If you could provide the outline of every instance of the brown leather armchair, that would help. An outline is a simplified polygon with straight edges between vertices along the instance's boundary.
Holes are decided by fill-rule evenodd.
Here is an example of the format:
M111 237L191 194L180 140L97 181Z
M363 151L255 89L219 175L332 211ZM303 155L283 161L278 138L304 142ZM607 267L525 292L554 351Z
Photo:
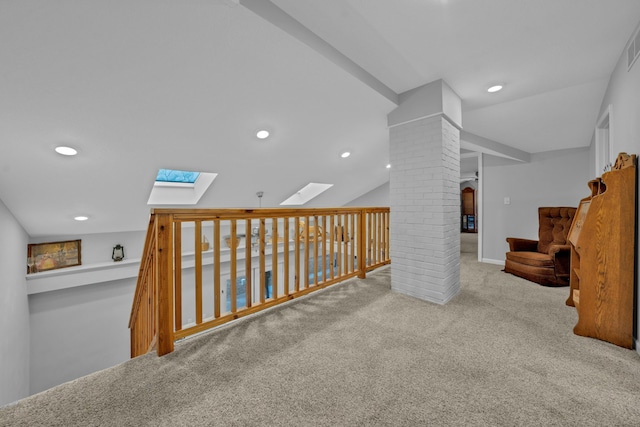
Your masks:
M510 273L545 286L568 286L570 273L570 246L567 241L567 236L577 208L569 207L539 207L539 240L535 240L507 237L510 251L506 253L505 272Z

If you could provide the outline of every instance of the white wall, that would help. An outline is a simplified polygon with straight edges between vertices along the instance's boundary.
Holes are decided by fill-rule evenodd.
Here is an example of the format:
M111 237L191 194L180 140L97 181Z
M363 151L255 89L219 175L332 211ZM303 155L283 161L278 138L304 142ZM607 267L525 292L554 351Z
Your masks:
M33 394L63 383L128 360L130 356L130 344L128 321L137 278L129 278L83 286L29 295L28 300L30 338L25 341L31 348L29 384L29 394ZM81 239L81 257L83 266L111 262L112 247L118 244L125 246L125 259L139 259L142 253L146 231L58 236L30 239L29 243Z
M124 279L29 295L28 300L31 356L30 363L29 393L33 394L63 383L128 360L130 356L130 341L128 323L137 278ZM108 262L113 262L111 258L113 245L120 244L125 246L125 259L139 259L142 253L146 231L58 236L30 240L29 243L81 239L81 257L83 266Z
M137 279L133 278L29 295L29 305L31 329L31 367L30 394L36 393L65 382L128 360L130 356L130 342L128 326L129 316Z
M0 254L0 405L13 402L29 395L29 334L30 336L26 280L27 234L0 199L0 233L1 237Z
M549 206L570 206L577 207L580 199L590 195L586 182L590 179L589 148L581 148L532 154L531 162L527 163L486 155L484 157L482 186L483 198L483 244L482 251L484 261L504 262L505 254L508 250L507 237L517 237L537 239L538 227L538 207ZM504 197L510 197L510 205L504 205Z
M128 320L136 282L135 278L31 295L27 296L26 266L27 244L31 243L75 239L82 239L82 265L106 262L111 262L111 248L119 243L125 246L126 258L137 258L141 256L145 232L111 233L76 236L49 237L45 239L31 239L0 200L0 234L3 238L0 251L0 405L7 404L51 387L127 360L130 354Z
M362 207L386 207L390 206L390 184L388 180L386 183L378 187L346 204L345 206Z
M622 54L613 72L600 109L599 116L611 105L612 109L610 120L611 144L612 159L613 161L619 152L626 152L630 154L640 154L640 59L637 60L630 70L627 69L626 48L621 46ZM640 267L640 251L637 253L636 268ZM640 203L640 187L637 192L636 203ZM640 243L640 227L638 227L636 239ZM640 292L637 292L637 306L640 307ZM596 162L592 159L596 156L592 154L591 170ZM640 274L636 274L636 289L638 289L638 278ZM640 343L636 344L636 350L640 353ZM640 316L638 316L638 330L640 330ZM592 144L592 153L594 150L594 144Z

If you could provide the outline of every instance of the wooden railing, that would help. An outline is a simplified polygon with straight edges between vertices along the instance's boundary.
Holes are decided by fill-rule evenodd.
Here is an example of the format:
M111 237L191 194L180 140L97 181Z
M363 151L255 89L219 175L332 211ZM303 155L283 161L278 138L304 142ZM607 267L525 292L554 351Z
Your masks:
M131 356L136 357L155 348L159 356L173 351L175 341L356 276L364 278L367 271L390 263L389 244L389 208L333 208L331 209L156 209L152 211L129 324L131 332Z
M155 262L156 258L156 239L157 231L155 225L155 217L152 213L150 219L141 261L135 293L129 323L131 343L131 358L151 351L155 344L156 330L156 311L157 293L156 266Z

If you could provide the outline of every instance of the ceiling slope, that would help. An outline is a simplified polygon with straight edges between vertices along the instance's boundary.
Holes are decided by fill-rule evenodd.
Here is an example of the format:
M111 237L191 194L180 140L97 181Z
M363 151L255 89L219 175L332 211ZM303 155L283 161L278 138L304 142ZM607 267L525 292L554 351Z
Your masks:
M146 204L159 168L219 173L196 207L273 207L310 182L336 184L306 206L343 205L388 181L388 145L387 114L396 107L394 95L443 78L463 100L463 131L525 154L588 145L608 78L640 18L640 2L633 0L541 0L517 2L510 0L339 0L276 0L272 2L310 37L342 56L342 64L310 47L308 43L242 5L250 0L109 0L11 0L0 2L0 118L0 198L32 237L141 230L146 228L150 207ZM61 157L52 150L58 143L76 147L80 154L73 158ZM488 95L488 83L505 82L504 91ZM254 134L263 127L272 133L268 140L258 140ZM90 220L78 224L72 218L80 213ZM353 154L345 160L339 155L346 150ZM255 192L265 192L259 202ZM351 61L352 72L343 68Z

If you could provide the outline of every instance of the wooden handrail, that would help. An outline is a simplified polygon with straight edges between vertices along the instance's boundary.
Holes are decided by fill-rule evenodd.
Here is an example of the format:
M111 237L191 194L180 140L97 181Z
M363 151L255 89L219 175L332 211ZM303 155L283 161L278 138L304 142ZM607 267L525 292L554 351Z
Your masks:
M152 214L150 218L141 261L132 307L129 323L129 327L131 332L131 358L150 351L155 343L155 336L156 326L155 315L156 281L154 276L156 268L155 263L155 246L156 242L155 221L155 216Z
M151 214L130 320L132 358L155 348L159 356L173 351L175 341L353 277L365 277L367 271L389 263L389 207L371 208L243 209L154 209ZM210 237L211 247L202 248L202 236Z

